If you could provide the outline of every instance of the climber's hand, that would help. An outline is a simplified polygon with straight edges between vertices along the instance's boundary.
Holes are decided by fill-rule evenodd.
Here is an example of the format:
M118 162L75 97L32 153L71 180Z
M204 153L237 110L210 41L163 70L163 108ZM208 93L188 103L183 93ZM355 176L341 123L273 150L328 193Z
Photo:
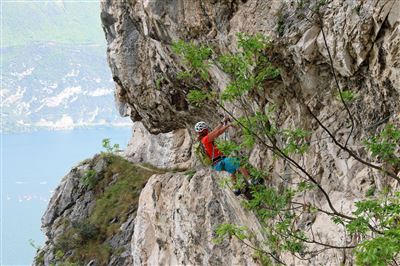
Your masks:
M229 116L225 116L222 121L223 125L224 124L231 121L230 117Z
M231 127L235 129L238 129L237 125L234 123L230 122L226 124L228 125L226 126Z

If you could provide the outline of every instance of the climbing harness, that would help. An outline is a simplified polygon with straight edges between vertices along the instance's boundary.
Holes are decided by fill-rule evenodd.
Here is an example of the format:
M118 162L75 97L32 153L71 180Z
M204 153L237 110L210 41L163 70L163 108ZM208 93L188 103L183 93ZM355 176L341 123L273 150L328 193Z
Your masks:
M200 140L197 140L194 145L195 152L197 156L200 160L203 165L206 166L212 166L212 162L213 163L211 159L207 154L205 150L204 146L201 142Z

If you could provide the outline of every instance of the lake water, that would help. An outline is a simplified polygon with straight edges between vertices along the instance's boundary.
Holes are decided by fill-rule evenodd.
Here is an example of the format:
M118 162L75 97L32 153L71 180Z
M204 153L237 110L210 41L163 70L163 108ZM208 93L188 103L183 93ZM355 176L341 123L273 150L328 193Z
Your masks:
M48 131L18 134L2 135L2 156L1 175L2 179L1 208L1 215L2 219L0 265L31 265L36 251L30 244L31 239L35 244L41 246L44 242L45 238L41 230L41 219L53 191L70 169L81 161L103 150L102 143L103 138L111 138L111 144L119 143L121 149L125 149L131 136L131 128L103 128L99 129L82 129L70 131Z

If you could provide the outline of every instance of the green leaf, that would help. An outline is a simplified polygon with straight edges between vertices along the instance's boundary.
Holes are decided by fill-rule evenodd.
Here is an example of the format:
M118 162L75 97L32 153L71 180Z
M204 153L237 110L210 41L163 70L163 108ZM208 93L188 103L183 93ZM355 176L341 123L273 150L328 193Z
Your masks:
M366 218L362 217L359 217L354 220L350 221L346 226L347 230L351 233L353 234L355 233L359 233L363 235L364 235L370 230L368 226L368 221Z
M345 103L349 103L355 100L358 96L358 95L350 90L342 90L338 96L336 97L339 102L340 100L341 102L342 98Z
M400 150L400 144L399 146L400 138L400 129L396 127L392 124L387 124L383 131L379 135L373 136L368 139L364 141L365 146L371 151L372 155L382 160L391 164L396 167L400 165L400 158L396 155Z
M171 45L171 47L173 52L181 56L185 65L189 68L188 70L178 73L178 79L187 79L192 78L197 75L204 80L207 80L209 77L208 70L210 65L208 62L212 55L213 51L210 47L203 45L198 45L193 42L184 42L183 40L179 40Z
M217 140L216 143L216 145L220 151L222 151L223 154L227 156L231 156L236 153L238 153L241 149L241 147L232 141L228 140Z
M297 191L299 192L303 192L314 189L316 188L315 184L312 183L308 181L303 181L299 182L299 183L297 187Z
M218 243L216 244L222 243L223 240L228 237L228 238L232 237L232 236L237 238L240 240L244 240L248 238L248 228L244 226L238 226L228 223L224 223L222 224L221 224L216 228L215 233L216 237L213 239L214 243Z
M357 265L370 265L385 266L394 260L395 255L400 252L400 234L398 232L394 232L394 236L387 233L383 236L379 236L373 239L367 240L361 243L356 249L356 261Z
M187 97L189 102L190 103L195 106L199 107L212 97L211 96L210 93L205 92L197 90L190 90Z

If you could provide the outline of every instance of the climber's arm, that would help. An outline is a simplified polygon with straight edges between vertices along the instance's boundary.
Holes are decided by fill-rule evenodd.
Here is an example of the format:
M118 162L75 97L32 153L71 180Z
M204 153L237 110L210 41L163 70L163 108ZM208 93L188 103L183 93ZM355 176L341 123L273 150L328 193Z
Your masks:
M217 133L216 132L220 131L223 126L224 126L222 122L221 123L221 124L214 128L209 134L209 135L213 135Z
M229 123L229 124L224 125L222 124L218 126L214 129L208 134L208 138L210 142L214 141L217 137L224 133L232 124Z

